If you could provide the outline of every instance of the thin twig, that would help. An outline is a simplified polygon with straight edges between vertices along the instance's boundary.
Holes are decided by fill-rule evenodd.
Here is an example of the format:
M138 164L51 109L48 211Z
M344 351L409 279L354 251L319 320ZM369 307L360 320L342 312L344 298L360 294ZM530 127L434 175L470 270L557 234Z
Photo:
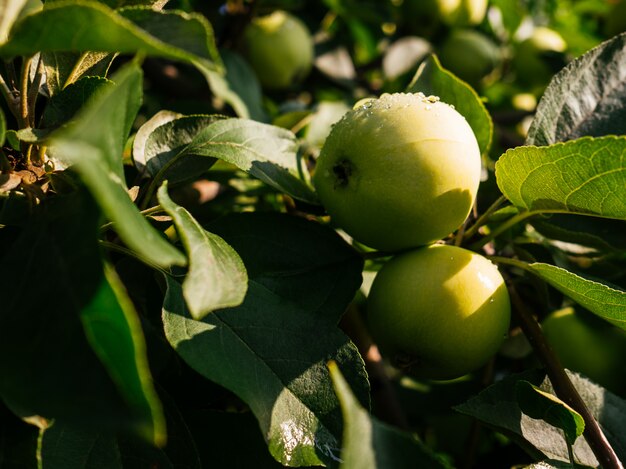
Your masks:
M18 119L20 114L19 107L19 99L16 92L10 89L3 76L0 73L0 92L8 106L9 109L16 119Z
M28 92L28 104L29 108L28 110L29 126L34 128L35 124L35 111L36 103L39 92L43 71L44 63L40 54L37 62L35 76L33 81Z
M526 211L518 214L512 217L505 222L500 225L492 232L475 243L470 246L470 250L477 250L494 239L502 233L517 224L532 216L536 215L539 212L531 211Z
M514 285L509 281L509 290L513 306L513 310L517 315L521 327L538 357L544 366L557 396L580 414L585 422L585 429L583 434L586 440L601 466L605 469L623 469L623 466L591 412L565 372L558 358L551 349L542 333L537 321L517 292Z
M20 127L25 128L29 127L29 116L28 95L30 68L32 63L33 57L24 57L23 60L21 76L20 95Z
M468 239L472 237L478 230L481 227L486 223L491 215L500 208L502 204L506 202L507 199L503 196L500 196L497 200L493 202L489 208L475 221L473 225L466 229L463 238Z
M372 397L376 402L380 418L388 423L404 430L408 430L409 426L405 414L400 404L393 385L386 371L376 346L373 342L366 327L361 318L360 312L356 306L351 304L341 320L341 326L344 331L352 340L359 350L365 362L371 384Z

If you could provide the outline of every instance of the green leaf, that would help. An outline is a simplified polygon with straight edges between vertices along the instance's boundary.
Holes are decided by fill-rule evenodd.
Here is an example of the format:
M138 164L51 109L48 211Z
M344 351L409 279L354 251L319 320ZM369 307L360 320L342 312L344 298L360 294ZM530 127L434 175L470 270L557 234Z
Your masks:
M167 185L165 184L158 190L158 199L160 204L171 217L188 254L189 262L189 270L183 283L183 295L192 317L197 320L201 319L207 314L217 309L238 306L243 302L247 289L247 275L245 267L237 252L220 237L203 229L200 225L186 209L172 202L167 193Z
M138 130L133 140L132 155L134 163L138 170L143 174L146 170L146 163L147 159L146 154L146 144L148 139L155 130L159 127L178 118L182 117L182 114L176 112L165 110L159 111L142 125Z
M114 78L115 85L100 93L79 114L74 122L51 136L51 152L65 163L73 165L106 215L114 224L115 229L127 245L148 261L158 266L167 267L173 264L185 265L186 261L185 256L165 240L146 220L139 212L128 195L123 177L122 152L133 121L141 102L142 84L142 72L136 64L131 63L119 71Z
M420 467L431 468L445 468L449 466L435 456L417 437L389 426L371 416L369 412L360 405L340 371L336 363L332 362L328 365L335 390L341 405L344 421L344 428L340 467L348 469L354 468L365 469L388 468L395 468L399 469Z
M0 44L5 42L12 26L27 1L28 0L0 0Z
M76 82L82 77L105 77L112 62L117 54L105 52L86 52L82 53L68 52L43 52L41 55L43 60L49 94L53 96L71 84Z
M189 14L177 11L156 11L149 7L130 7L116 12L98 2L75 0L46 3L43 9L22 19L16 23L7 42L0 47L0 56L7 58L19 55L29 56L39 52L77 52L90 51L120 53L143 53L192 63L205 72L209 70L221 71L221 63L214 41L212 28L205 18L198 14Z
M442 67L436 55L432 55L421 64L406 91L412 93L423 92L426 96L433 95L437 96L444 102L454 106L459 113L464 116L474 132L482 155L486 155L491 145L493 130L493 124L490 116L483 103L472 87L467 84Z
M553 394L552 385L544 373L534 369L521 374L508 376L454 409L476 418L509 437L522 447L534 460L547 459L569 462L568 449L561 431L541 420L534 419L521 412L516 399L516 383L522 380L528 381L542 390ZM578 375L568 372L569 376L580 395L600 424L607 438L621 461L626 457L626 436L623 431L623 423L626 418L626 402L620 398ZM584 438L578 438L573 446L575 462L585 466L598 467L598 462Z
M545 212L577 213L626 220L626 137L609 136L597 138L585 137L578 140L542 147L525 146L509 150L496 162L496 177L498 185L503 194L519 209L540 213Z
M200 321L193 320L186 309L181 287L176 281L168 277L163 312L163 322L168 341L185 361L200 374L232 391L248 404L257 418L272 455L282 464L292 466L329 464L335 460L340 447L341 419L339 404L335 398L326 365L327 360L334 360L349 373L349 379L363 402L368 402L368 384L362 360L356 348L342 332L334 326L300 310L288 301L277 302L273 293L252 282L245 300L241 307L215 312Z
M543 95L528 133L526 143L530 145L548 145L553 143L571 140L585 136L626 135L626 107L623 103L623 97L626 93L626 69L623 65L626 61L626 33L622 33L598 46L570 63L553 78Z
M91 99L99 92L103 92L109 86L113 86L112 82L104 78L96 77L85 77L70 85L56 94L48 101L43 113L41 126L45 128L55 128L67 122L74 117L79 110Z
M586 279L559 267L542 263L530 263L525 268L564 294L568 296L585 308L622 329L626 330L626 292L612 288L596 281Z
M230 163L275 188L297 199L312 203L317 203L317 198L310 184L310 178L306 167L298 154L298 146L295 136L290 131L266 124L244 119L226 119L215 122L199 132L186 149L178 155L178 159L188 155L196 155L214 157Z
M273 294L278 308L283 301L292 303L301 309L333 324L337 324L362 282L361 274L363 267L362 258L332 229L301 218L275 213L231 213L205 226L208 230L222 237L238 252L246 266L251 283L256 283Z
M268 117L263 108L263 98L261 86L255 73L248 63L238 54L229 50L225 49L220 51L226 70L225 80L229 89L236 98L241 101L241 104L237 104L232 99L228 101L233 107L236 113L239 117L252 119L253 120L263 122L267 121ZM215 91L216 87L212 85L212 89ZM224 99L228 96L222 96Z
M53 424L43 431L40 440L41 469L53 469L57 468L72 469L123 469L120 451L115 437L111 435L106 435L57 422L53 422Z
M526 380L521 380L517 382L515 387L516 397L521 410L530 417L543 420L547 423L563 430L565 435L566 441L572 446L577 438L582 435L585 427L585 423L583 418L580 414L554 395L539 388Z
M39 442L39 453L43 469L108 469L128 467L133 468L147 468L172 469L176 468L197 469L201 467L197 450L192 437L172 398L160 389L159 394L163 402L168 431L168 443L166 447L160 448L126 434L115 435L94 431L88 431L61 421L54 421L52 425L42 430Z
M165 430L162 412L152 384L147 362L144 340L135 311L114 273L103 265L97 240L100 212L87 193L76 193L69 196L58 196L48 201L26 227L0 263L0 293L3 303L0 319L0 397L22 415L40 415L46 418L58 418L82 427L106 431L130 429L156 444L163 443Z
M133 150L134 159L142 175L153 177L159 176L158 180L167 179L171 185L192 179L205 172L212 167L217 159L194 155L188 155L184 158L179 157L199 132L212 123L224 118L220 116L197 115L187 116L168 114L168 111L161 111L141 127L135 139Z

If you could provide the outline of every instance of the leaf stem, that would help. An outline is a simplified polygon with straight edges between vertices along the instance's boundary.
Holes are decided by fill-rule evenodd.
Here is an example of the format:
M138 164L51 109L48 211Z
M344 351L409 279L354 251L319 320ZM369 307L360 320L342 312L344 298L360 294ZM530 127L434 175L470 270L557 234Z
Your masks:
M493 202L489 208L477 219L473 225L467 228L463 236L463 239L468 239L472 237L478 230L481 227L487 222L489 217L496 211L501 207L501 205L507 201L506 197L500 196L497 200Z
M156 213L163 212L164 210L160 205L156 205L156 206L143 210L140 213L145 216L147 216ZM105 231L113 226L113 222L108 222L104 224L100 227L100 231Z
M561 363L548 344L536 319L521 298L509 278L509 291L514 311L520 323L521 327L538 357L544 366L557 396L582 415L585 422L585 429L583 434L594 454L602 467L606 469L623 469L623 466L591 412L565 372Z
M39 92L40 85L43 72L43 60L41 59L41 55L39 55L36 67L35 77L28 92L28 104L29 108L28 110L29 124L30 128L35 126L35 113L36 103Z
M470 246L470 250L477 250L486 244L494 239L502 233L510 228L526 219L539 213L535 211L524 211L512 217L503 223L499 226L492 232L476 242Z

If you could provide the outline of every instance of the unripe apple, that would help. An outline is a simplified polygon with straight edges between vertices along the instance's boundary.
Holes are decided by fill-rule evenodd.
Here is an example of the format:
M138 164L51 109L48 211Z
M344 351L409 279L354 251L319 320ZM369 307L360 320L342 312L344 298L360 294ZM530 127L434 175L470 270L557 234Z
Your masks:
M542 86L547 84L556 70L551 67L548 61L550 55L557 56L563 53L567 49L567 44L560 34L553 30L543 27L536 27L531 36L524 40L515 48L512 63L518 81L522 84L528 86Z
M441 17L445 23L451 26L465 26L476 25L482 22L486 13L488 4L488 0L437 0L439 10Z
M251 22L244 32L243 41L244 54L255 72L262 86L268 89L283 89L289 87L305 78L310 72L314 56L312 37L304 23L298 18L284 11L278 10L269 15L255 18Z
M510 300L504 281L496 266L483 256L459 247L444 245L432 245L397 255L385 264L375 278L368 297L367 324L373 339L393 365L416 377L435 379L450 379L460 377L482 366L496 353L508 332L510 320Z
M480 151L472 129L460 113L434 96L427 97L422 94L397 93L392 95L386 94L357 106L346 114L332 129L324 144L318 159L313 179L319 198L335 225L363 244L380 250L393 251L429 244L446 236L460 226L468 216L475 199L480 179L481 167Z
M545 337L561 361L563 366L573 371L579 372L593 381L615 392L623 392L626 387L626 363L623 359L626 355L626 333L622 330L594 318L587 317L571 308L565 308L551 314L542 321L542 329Z
M499 66L501 59L501 53L499 47L488 37L476 31L467 29L453 31L443 44L439 52L439 57L443 66L450 71L473 86L479 85L482 79L488 75Z

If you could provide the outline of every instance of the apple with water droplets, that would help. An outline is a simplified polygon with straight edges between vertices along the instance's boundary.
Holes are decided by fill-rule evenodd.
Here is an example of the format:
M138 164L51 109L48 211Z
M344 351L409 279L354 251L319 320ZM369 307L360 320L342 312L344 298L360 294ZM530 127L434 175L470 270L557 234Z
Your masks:
M432 96L426 96L421 93L394 93L360 103L334 126L326 140L318 158L313 180L320 200L330 216L333 223L362 244L378 249L391 252L429 244L441 239L454 231L465 221L474 203L481 176L481 155L475 135L464 117L451 106Z

